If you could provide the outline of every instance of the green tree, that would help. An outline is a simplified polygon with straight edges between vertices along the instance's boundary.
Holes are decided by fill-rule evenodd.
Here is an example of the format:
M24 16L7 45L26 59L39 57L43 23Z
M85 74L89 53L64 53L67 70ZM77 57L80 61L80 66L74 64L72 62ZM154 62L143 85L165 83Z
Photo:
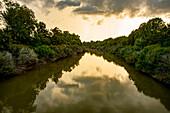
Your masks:
M21 6L17 3L15 3L10 0L4 0L5 6L5 11L3 11L2 10L1 15L5 23L6 28L5 29L6 33L11 37L14 42L15 43L20 44L24 44L29 45L31 43L32 37L34 33L34 32L36 21L35 17L34 12L25 6Z
M37 28L35 35L35 39L36 41L40 41L42 43L37 43L37 45L45 44L46 45L50 45L51 43L51 39L50 41L51 35L52 35L48 29L46 29L46 27L45 23L41 22L40 22L36 24L36 28Z
M64 40L62 32L58 27L54 27L56 28L51 29L52 33L51 42L53 45L59 45L64 43Z

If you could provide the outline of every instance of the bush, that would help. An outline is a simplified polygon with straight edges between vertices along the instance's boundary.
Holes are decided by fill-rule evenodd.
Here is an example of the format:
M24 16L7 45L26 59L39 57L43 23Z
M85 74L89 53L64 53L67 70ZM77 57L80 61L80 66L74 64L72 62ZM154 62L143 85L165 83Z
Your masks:
M54 51L48 46L46 45L41 45L43 46L38 46L34 48L35 52L37 53L39 58L41 59L42 58L49 59L49 60L55 57L56 57L56 55Z
M66 51L67 46L65 45L61 45L59 46L58 46L60 50L59 54L61 58L63 58L67 56L67 49Z
M143 39L139 38L138 37L135 41L134 45L142 48L146 46L147 45L147 41Z
M83 52L83 50L80 46L76 45L72 45L71 47L74 52L79 52L77 53Z
M59 55L61 51L60 50L59 46L53 45L51 45L50 48L51 49L55 52L56 57L57 57L61 56Z
M36 54L35 54L34 50L30 49L30 48L24 45L19 44L17 45L18 44L13 44L10 49L11 52L14 58L16 64L19 65L23 65L32 64L36 63L38 59Z
M14 57L17 57L15 58L19 57L19 53L22 48L29 48L27 46L20 44L12 44L11 48L10 46L10 51Z
M135 63L137 60L140 54L140 47L136 46L128 46L124 48L123 56L122 56L126 61L127 63L131 64L135 64Z
M73 55L73 51L70 46L66 46L64 50L64 52L68 55L66 56L70 56Z
M136 67L140 69L144 72L150 73L155 76L155 77L159 79L163 79L168 76L170 68L170 48L168 47L161 47L157 44L153 45L145 47L138 59L138 61L136 63Z
M5 76L10 74L14 72L14 61L11 53L4 51L5 52L0 52L0 73L2 78Z
M34 64L38 61L38 57L37 56L33 50L27 47L24 47L20 49L19 53L19 57L17 59L17 64L22 65L30 64Z

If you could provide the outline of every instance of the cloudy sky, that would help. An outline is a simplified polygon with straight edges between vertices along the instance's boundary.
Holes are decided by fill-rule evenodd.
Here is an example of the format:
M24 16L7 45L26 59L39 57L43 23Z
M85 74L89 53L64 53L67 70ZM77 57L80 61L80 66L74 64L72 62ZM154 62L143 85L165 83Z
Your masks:
M150 19L154 17L160 17L166 22L170 23L170 0L16 0L22 4L25 4L35 12L36 17L39 21L43 21L47 26L47 28L51 28L58 27L62 30L67 30L71 32L71 33L75 33L79 35L83 41L96 40L102 40L106 38L112 37L114 38L118 36L127 35L133 30L138 28L141 23L146 22Z

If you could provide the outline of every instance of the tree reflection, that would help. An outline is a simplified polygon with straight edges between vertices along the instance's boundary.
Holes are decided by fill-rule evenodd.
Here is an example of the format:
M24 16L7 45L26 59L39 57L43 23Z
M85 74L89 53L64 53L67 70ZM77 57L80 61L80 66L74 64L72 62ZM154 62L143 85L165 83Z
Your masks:
M36 106L34 105L33 104L36 98L36 95L39 94L39 91L44 89L46 86L49 79L52 79L56 84L58 81L58 80L62 75L62 71L69 71L69 72L79 65L79 61L84 54L78 54L80 55L70 57L65 59L60 60L55 63L48 64L41 66L43 67L38 67L33 70L19 76L0 82L0 91L1 89L0 98L0 111L5 112L18 113L22 112L23 113L29 113L35 111L36 111Z
M101 52L97 51L92 51L89 53L94 54L98 56L101 56L109 62L113 62L124 67L127 71L129 74L129 78L133 80L139 92L143 92L146 95L150 97L152 97L156 99L159 99L161 103L165 106L168 111L170 111L170 98L169 93L170 95L170 89L169 91L168 86L165 86L159 82L155 80L148 75L140 72L136 70L133 66L127 64L121 59L111 54Z

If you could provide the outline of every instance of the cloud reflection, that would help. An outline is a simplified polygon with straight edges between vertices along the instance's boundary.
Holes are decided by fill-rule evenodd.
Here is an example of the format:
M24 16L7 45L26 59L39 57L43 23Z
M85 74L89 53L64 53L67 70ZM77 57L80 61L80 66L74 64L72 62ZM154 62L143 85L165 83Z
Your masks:
M157 113L164 112L162 106L160 106L159 102L153 99L151 99L138 92L130 81L124 82L126 83L121 83L118 79L114 78L110 78L106 76L102 77L89 77L85 76L87 77L75 77L71 79L77 84L67 84L62 81L59 81L59 84L55 84L54 82L50 81L47 86L45 90L41 91L35 102L36 105L37 103L37 112L51 112L53 111L61 113L73 112L75 113L92 112L90 113L103 112L108 113L115 112L124 113L128 111L130 112L134 112L143 113L143 112L148 113L152 112Z

